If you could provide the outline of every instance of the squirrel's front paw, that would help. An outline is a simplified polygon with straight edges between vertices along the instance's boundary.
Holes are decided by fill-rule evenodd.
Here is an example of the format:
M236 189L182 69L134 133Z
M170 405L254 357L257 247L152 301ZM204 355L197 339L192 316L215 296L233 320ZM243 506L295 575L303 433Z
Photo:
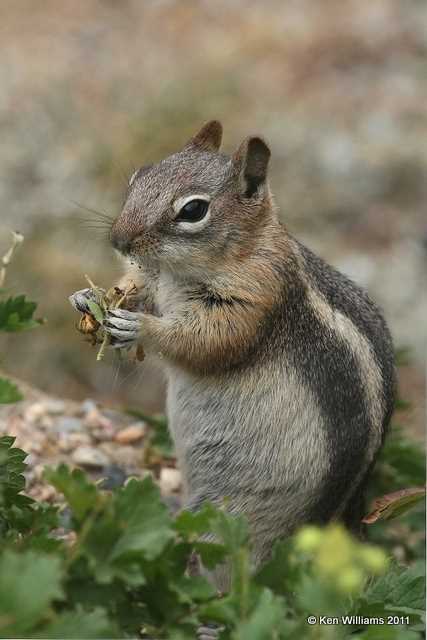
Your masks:
M134 343L139 340L141 328L141 313L121 309L111 309L105 313L105 317L103 323L103 328L110 337L111 340L110 345L114 348L122 349L132 347Z
M92 288L88 288L77 291L69 297L69 300L74 309L82 313L89 313L90 311L88 304L89 301L96 301L97 297L95 292Z

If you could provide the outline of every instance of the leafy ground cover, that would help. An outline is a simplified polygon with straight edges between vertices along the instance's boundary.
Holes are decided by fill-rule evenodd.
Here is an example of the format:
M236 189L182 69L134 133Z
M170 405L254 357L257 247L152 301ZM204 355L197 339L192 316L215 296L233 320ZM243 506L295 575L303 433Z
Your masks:
M250 571L248 534L246 521L209 506L196 514L182 512L174 517L170 516L152 479L131 479L124 487L111 492L101 490L87 479L82 471L69 469L63 465L46 471L45 478L64 494L69 510L67 528L74 534L62 540L59 534L64 518L57 508L33 501L22 493L24 486L25 453L13 446L13 438L3 437L0 441L1 470L0 483L0 636L6 638L109 638L116 637L195 638L195 628L203 622L214 621L224 624L223 638L260 640L270 638L348 638L357 632L357 637L405 640L422 638L424 597L424 566L418 560L407 566L399 564L382 548L354 540L336 523L324 528L304 527L291 539L277 544L271 560L254 577ZM204 577L188 577L185 569L193 553L200 556L205 567L210 569L227 560L233 567L233 582L231 592L221 598ZM200 542L200 535L214 531L215 543ZM318 624L308 625L308 616L314 616ZM326 616L334 622L330 625L321 622ZM368 624L373 619L379 620L378 624Z

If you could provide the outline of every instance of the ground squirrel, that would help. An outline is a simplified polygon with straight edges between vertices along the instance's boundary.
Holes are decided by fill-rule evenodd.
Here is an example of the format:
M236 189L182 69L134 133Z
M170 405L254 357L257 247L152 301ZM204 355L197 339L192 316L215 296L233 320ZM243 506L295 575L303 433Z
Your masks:
M255 567L267 558L276 539L290 534L303 523L323 523L337 517L356 532L360 526L366 482L384 437L393 408L394 372L392 341L381 313L364 291L296 240L279 221L266 175L271 151L259 136L246 139L231 158L219 152L222 134L220 122L210 121L178 152L156 164L137 170L130 180L125 205L111 228L111 242L129 265L128 277L143 288L139 311L112 310L103 324L111 336L112 346L123 348L141 340L146 352L161 354L168 381L167 408L170 428L184 480L187 507L197 509L205 500L221 504L226 496L229 511L246 515L250 524ZM84 312L91 291L84 290L71 296L73 306ZM227 588L227 575L217 575L218 588Z

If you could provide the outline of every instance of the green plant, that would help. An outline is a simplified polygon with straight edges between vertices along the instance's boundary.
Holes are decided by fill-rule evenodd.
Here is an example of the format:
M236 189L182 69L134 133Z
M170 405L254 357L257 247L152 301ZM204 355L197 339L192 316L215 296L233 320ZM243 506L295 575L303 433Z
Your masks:
M46 471L46 480L65 496L71 516L67 538L60 539L57 532L63 515L56 509L22 495L25 452L13 447L13 438L0 438L1 471L0 516L1 529L0 560L0 637L55 638L82 638L142 637L192 639L199 624L214 620L226 626L220 637L235 640L322 638L348 638L357 631L361 638L407 640L421 638L424 580L422 566L400 567L379 548L356 541L336 523L325 528L305 527L293 537L275 546L272 559L253 577L250 565L247 523L207 504L199 513L182 512L175 518L169 515L151 478L129 481L126 486L113 492L102 491L77 470L71 471L64 466ZM205 567L211 569L224 560L232 564L233 578L230 593L221 598L204 577L187 577L186 564L194 552L200 556ZM366 618L390 616L397 624L366 625ZM321 624L321 616L337 617L337 624ZM215 534L215 541L207 542L201 537L208 532ZM317 624L307 624L308 615L316 616Z
M425 484L426 463L424 449L418 444L405 436L402 427L393 425L375 467L369 492L369 499L372 500L377 497L409 487L419 487ZM390 522L380 521L368 527L368 535L370 540L385 547L388 551L408 562L416 559L425 557L425 500L423 500L402 519Z
M0 271L0 331L7 332L18 332L34 328L40 325L42 321L34 319L34 314L37 304L27 300L23 294L15 297L6 297L6 291L4 287L6 275L6 271L16 249L23 241L23 236L14 232L12 245L0 261L1 266ZM14 403L22 399L22 396L16 385L7 379L0 377L0 404Z

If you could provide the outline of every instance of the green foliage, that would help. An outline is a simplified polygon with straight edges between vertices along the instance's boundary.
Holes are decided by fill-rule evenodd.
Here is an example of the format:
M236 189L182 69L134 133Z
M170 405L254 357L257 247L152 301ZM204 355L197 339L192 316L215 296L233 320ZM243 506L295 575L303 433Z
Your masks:
M22 399L22 395L16 385L4 378L0 378L0 404L6 404L18 402Z
M425 485L426 464L424 448L404 435L403 429L397 425L393 425L375 467L370 488L370 500L408 487L419 487ZM425 500L421 500L416 507L404 515L395 525L385 522L379 522L368 527L368 535L370 540L385 547L392 553L397 545L408 561L425 556Z
M38 326L43 322L40 320L35 320L33 316L37 306L36 303L27 301L24 295L9 298L2 300L1 298L5 293L4 289L0 289L0 331L9 332L17 332L33 328ZM0 378L0 405L18 402L22 399L22 395L15 384L4 378Z
M4 436L0 438L0 550L9 542L15 542L19 540L20 548L32 547L42 549L51 549L57 547L54 539L47 538L46 534L59 525L56 509L43 503L37 503L32 499L21 493L25 487L25 479L23 473L26 467L25 460L27 454L19 448L13 447L14 437ZM32 533L30 537L24 539L23 535Z
M24 295L21 295L16 297L9 297L8 299L0 301L0 330L8 332L15 332L30 329L39 326L42 322L39 320L35 320L33 317L37 304L33 302L27 301Z
M1 529L0 558L0 638L92 638L139 637L144 633L154 638L194 639L197 626L210 622L225 625L220 637L226 640L298 640L306 638L349 638L357 631L361 639L420 640L425 579L422 565L400 567L377 547L357 542L336 523L325 528L305 527L292 538L276 544L271 560L254 576L251 567L247 523L243 518L230 516L223 510L206 504L198 513L182 512L174 518L169 515L151 478L143 480L131 479L124 487L112 492L102 491L77 470L71 471L65 466L47 470L45 476L64 496L71 512L70 540L59 540L57 534L59 521L57 510L24 496L25 453L13 447L13 438L3 437L0 441L0 515ZM232 579L230 592L221 598L203 576L189 577L186 572L188 561L195 552L199 554L205 567L219 570L224 563L231 567ZM308 615L325 616L360 616L346 623L333 626L306 623ZM363 622L363 617L396 616L402 624L373 626Z
M424 450L419 444L405 437L402 427L397 425L393 425L384 445L374 473L374 482L375 490L379 491L379 495L411 486L422 486L425 482L425 478L426 464Z
M92 300L88 300L88 306L92 314L97 321L97 322L102 323L104 319L104 313L100 305L93 301Z

